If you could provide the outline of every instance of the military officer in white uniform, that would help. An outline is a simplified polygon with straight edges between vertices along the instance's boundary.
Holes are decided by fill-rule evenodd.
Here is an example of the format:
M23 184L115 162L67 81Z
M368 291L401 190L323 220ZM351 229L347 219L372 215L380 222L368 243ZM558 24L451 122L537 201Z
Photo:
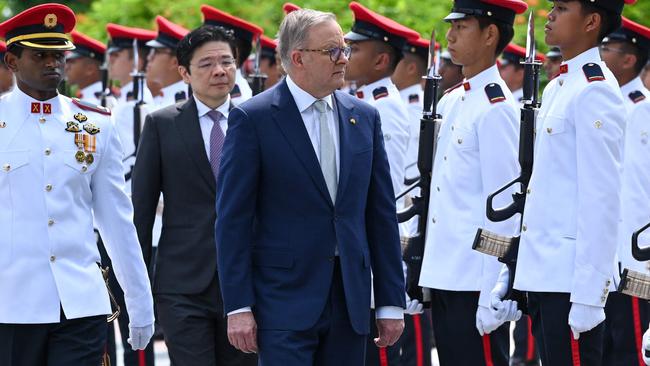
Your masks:
M613 287L614 265L620 202L619 198L625 110L616 78L601 60L597 47L603 37L618 28L624 0L583 0L574 2L554 1L554 9L547 15L546 43L559 46L564 60L559 75L548 84L543 94L543 104L538 116L533 172L527 192L514 288L527 293L533 332L538 343L542 362L546 365L577 365L576 360L586 365L601 365L604 309L609 292ZM493 306L498 307L499 299L505 295L509 273L503 271L493 292ZM591 20L594 27L577 27L577 22Z
M158 34L155 40L147 42L146 46L151 47L146 70L147 84L156 84L156 89L159 89L158 94L153 97L153 109L157 110L188 99L188 86L182 79L178 70L178 63L175 55L176 45L190 31L183 27L168 20L161 16L157 16L156 20L158 27Z
M251 53L252 47L252 43L263 34L263 29L256 25L247 21L205 4L200 7L203 16L205 25L221 26L225 28L233 31L236 40L237 50L237 63L238 67L236 73L235 85L230 95L232 103L236 105L240 104L252 97L252 90L248 82L242 73L242 66Z
M102 84L101 80L102 76L101 65L104 61L106 50L106 46L100 42L90 37L75 30L73 30L71 34L72 41L76 49L66 54L66 76L68 84L78 87L76 97L82 100L95 105L101 105ZM106 107L111 108L115 103L115 97L110 100L106 99Z
M497 259L472 250L472 244L478 229L483 228L501 235L514 235L517 229L515 219L494 223L486 219L486 198L518 175L519 110L518 105L500 74L496 62L497 57L512 39L515 15L525 12L527 5L522 1L485 2L476 0L457 0L445 20L451 23L447 36L450 54L454 63L463 66L464 82L441 97L438 109L443 118L433 170L424 257L420 277L420 286L432 289L432 317L434 333L443 335L436 343L441 365L508 365L509 351L509 328L498 323L489 309L489 295L501 267ZM505 194L497 198L496 207L503 207L511 198Z
M647 264L635 260L632 256L630 241L633 233L650 221L650 178L648 174L650 165L647 143L643 144L644 139L643 132L648 133L647 115L643 116L641 112L648 109L634 107L644 102L649 95L639 76L648 60L648 53L650 49L650 29L623 17L622 27L605 38L600 46L601 57L618 81L628 111L626 125L623 164L623 174L621 180L621 215L619 225L617 245L618 272L626 268L643 274L650 275ZM642 299L613 291L609 296L605 309L606 316L603 365L618 366L638 364L643 332L647 329L650 318L650 304Z
M150 284L132 221L132 205L124 190L119 139L110 118L108 110L57 94L56 88L62 77L65 64L64 51L74 49L67 35L75 25L75 15L68 7L58 4L44 4L29 9L0 24L0 36L8 41L7 65L17 77L17 88L0 99L0 271L0 364L20 366L99 365L106 341L107 314L112 313L107 288L97 263L100 259L93 231L94 217L113 261L114 270L124 291L130 318L130 343L135 350L145 348L152 334L154 317Z

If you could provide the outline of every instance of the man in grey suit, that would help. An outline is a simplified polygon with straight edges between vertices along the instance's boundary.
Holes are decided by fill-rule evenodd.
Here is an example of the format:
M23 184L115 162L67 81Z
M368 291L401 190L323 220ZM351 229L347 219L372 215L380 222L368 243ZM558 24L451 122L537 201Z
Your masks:
M256 365L257 361L255 355L247 355L235 349L228 342L217 273L217 266L214 236L216 178L231 105L229 93L235 83L236 53L232 33L220 27L204 26L186 35L178 44L177 53L180 74L193 91L193 97L187 101L167 107L147 116L138 151L132 178L132 194L135 213L134 218L146 262L151 263L152 229L160 193L164 191L163 225L154 272L154 294L159 320L165 331L165 339L172 364L178 366Z

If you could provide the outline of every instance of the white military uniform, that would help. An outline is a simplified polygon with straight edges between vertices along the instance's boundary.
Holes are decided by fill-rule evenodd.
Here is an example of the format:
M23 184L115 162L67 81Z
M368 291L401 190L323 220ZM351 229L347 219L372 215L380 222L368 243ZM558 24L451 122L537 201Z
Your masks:
M160 109L176 103L183 100L187 100L189 98L188 91L188 85L182 80L162 88L160 92L162 94L153 97L153 110L152 111Z
M570 293L570 302L586 305L604 307L612 282L615 257L620 200L619 199L625 113L624 103L615 77L602 61L597 48L593 48L563 63L561 67L566 72L553 79L544 91L543 104L538 117L535 147L535 161L526 203L514 287L521 291Z
M377 109L380 116L384 141L390 167L391 178L395 195L396 197L404 188L404 178L406 163L406 157L409 141L409 113L402 101L399 92L388 76L375 82L363 86L357 90L357 96ZM407 228L403 225L400 225L400 234L404 237ZM404 199L397 201L397 207L403 207Z
M650 97L650 91L644 86L643 82L639 76L632 80L626 84L620 87L623 98L625 101L625 105L629 112L634 108L635 104L639 103L640 101Z
M126 84L120 88L120 94L117 100L117 105L125 104L128 100L128 94L133 91L133 79ZM148 104L153 104L153 97L151 92L145 82L144 91L144 102Z
M631 248L631 238L633 233L650 222L650 121L648 117L650 113L650 99L641 99L632 108L627 120L625 135L625 141L623 165L623 173L621 181L621 219L618 232L618 257L622 267L650 275L650 271L646 262L639 262L632 257ZM639 237L639 245L646 246L650 241L650 233L646 231ZM626 98L629 93L624 93L622 97Z
M238 68L236 72L235 85L231 94L231 100L234 105L238 105L253 97L252 96L252 91L246 78L244 77L240 68Z
M486 216L486 200L488 196L515 178L519 172L518 156L519 128L518 106L495 65L485 70L449 92L439 101L438 110L444 120L439 135L432 178L424 257L419 286L430 288L455 291L481 291L478 305L489 307L489 296L498 275L501 265L495 257L482 254L471 248L478 228L483 228L501 235L511 236L517 233L517 217L498 223L490 222ZM508 194L502 194L495 199L495 207L502 207L510 203L512 199Z
M100 80L80 90L79 99L83 100L89 103L96 105L100 105L101 101L100 99L102 91L102 84Z
M422 117L423 101L423 90L420 84L417 83L399 91L403 102L406 106L409 114L409 133L410 137L408 143L405 164L405 177L410 178L419 176L419 171L417 165L419 145L420 127L420 122ZM416 216L403 225L406 229L406 234L413 237L417 232L418 216ZM409 196L413 197L419 195L419 189L417 188L410 192Z
M522 106L523 104L524 93L523 92L523 88L521 88L514 91L512 91L513 99L514 97L515 102L517 102L519 106Z
M154 323L153 302L149 280L132 220L133 211L130 199L125 195L120 141L109 117L75 104L67 97L59 96L43 102L35 100L17 88L0 99L0 289L0 323L30 324L60 322L60 307L69 319L107 314L111 312L107 289L97 264L100 260L93 228L94 217L113 263L115 274L124 292L132 326L139 327ZM83 149L93 154L94 162L87 158L80 163L77 159L82 152L76 143L77 136L88 142ZM78 134L66 131L66 126L79 127Z

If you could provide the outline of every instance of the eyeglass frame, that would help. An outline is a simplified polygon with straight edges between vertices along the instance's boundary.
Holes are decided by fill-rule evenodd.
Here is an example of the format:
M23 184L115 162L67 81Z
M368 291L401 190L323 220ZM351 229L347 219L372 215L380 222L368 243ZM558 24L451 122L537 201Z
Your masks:
M339 61L341 57L341 55L345 55L348 60L349 60L352 54L351 46L347 46L343 47L334 47L327 49L314 49L300 48L295 50L305 52L319 52L322 54L328 53L331 61L335 63ZM333 55L335 51L338 51L338 54L335 60Z
M233 57L228 57L226 58L222 58L215 62L209 61L211 62L206 62L206 65L200 66L201 62L191 63L190 62L189 66L195 66L198 70L202 72L207 71L212 71L216 65L219 65L223 70L227 70L234 67L236 68L237 60ZM224 62L228 62L228 65L224 66Z

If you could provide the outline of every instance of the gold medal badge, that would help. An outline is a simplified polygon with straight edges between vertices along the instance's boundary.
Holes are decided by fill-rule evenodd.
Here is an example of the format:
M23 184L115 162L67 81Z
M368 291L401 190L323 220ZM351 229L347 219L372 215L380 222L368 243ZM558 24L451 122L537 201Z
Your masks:
M66 128L65 130L69 132L74 132L74 133L82 131L79 125L79 123L73 121L69 121L67 122L66 123Z
M74 115L74 119L81 123L83 123L87 121L87 116L86 116L82 113L77 113Z
M75 158L77 162L82 163L85 161L86 157L85 153L82 151L80 150L75 153Z
M89 153L85 155L85 162L89 165L93 164L94 160L94 158L93 154Z
M83 129L88 133L91 135L94 135L100 132L100 128L92 123L87 123L83 125Z

